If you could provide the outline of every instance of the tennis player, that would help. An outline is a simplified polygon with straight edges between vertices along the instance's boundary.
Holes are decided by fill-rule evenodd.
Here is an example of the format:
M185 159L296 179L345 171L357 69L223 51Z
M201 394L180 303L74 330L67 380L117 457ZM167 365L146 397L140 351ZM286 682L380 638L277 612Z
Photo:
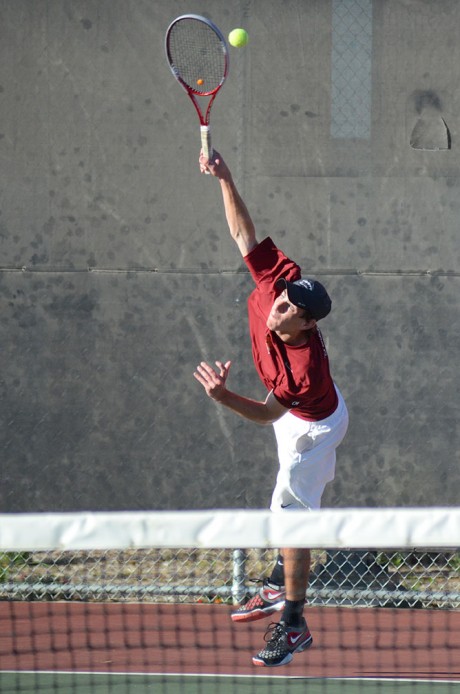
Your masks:
M248 314L254 364L268 392L264 402L248 398L227 389L227 383L231 362L215 361L217 369L202 361L193 374L210 398L241 416L258 424L273 425L278 445L279 469L271 503L271 511L286 512L302 509L318 509L325 486L335 475L336 449L344 438L348 425L348 415L345 403L331 376L326 348L317 323L328 315L331 309L331 300L324 286L315 279L302 278L299 266L291 260L268 237L258 243L253 222L233 180L230 170L219 153L215 151L212 160L200 157L200 169L202 173L207 171L219 180L229 229L254 280L255 288L248 300ZM234 622L249 622L281 611L280 623L271 624L265 634L266 645L252 660L256 666L279 666L291 662L294 653L302 651L311 646L312 638L303 614L310 569L310 549L282 548L271 575L263 581L259 592L231 615Z

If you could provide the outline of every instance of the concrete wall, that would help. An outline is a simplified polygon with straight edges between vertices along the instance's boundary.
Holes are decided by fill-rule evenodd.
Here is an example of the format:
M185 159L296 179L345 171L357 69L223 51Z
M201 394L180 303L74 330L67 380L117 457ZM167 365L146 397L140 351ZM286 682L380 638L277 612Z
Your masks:
M265 397L251 363L244 304L252 284L227 232L217 182L198 173L199 129L193 107L170 73L164 57L163 36L172 18L189 11L209 15L224 31L243 25L251 37L246 49L232 49L229 80L216 101L212 118L214 143L230 164L262 238L268 234L309 273L328 285L335 310L323 323L334 375L347 400L351 417L348 437L339 450L336 481L325 491L326 506L451 505L459 499L460 200L460 91L459 3L454 0L198 0L194 3L173 0L0 0L0 333L2 361L0 416L1 510L144 509L267 506L277 468L272 428L259 428L224 411L207 399L191 374L199 360L233 359L230 387L246 395Z

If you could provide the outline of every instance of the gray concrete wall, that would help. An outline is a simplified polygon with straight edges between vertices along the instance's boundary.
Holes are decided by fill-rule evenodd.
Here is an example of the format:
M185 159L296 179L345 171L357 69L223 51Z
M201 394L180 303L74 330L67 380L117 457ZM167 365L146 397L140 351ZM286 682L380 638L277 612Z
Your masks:
M0 413L1 510L144 509L267 506L276 470L273 431L242 421L209 401L191 375L199 360L233 359L230 387L253 397L265 396L251 363L244 304L252 284L227 233L217 182L198 173L199 129L194 109L169 72L163 53L164 30L175 16L190 11L209 15L225 32L243 25L251 37L246 49L231 51L230 77L212 110L214 145L225 154L256 223L260 239L268 234L310 274L328 284L335 311L323 323L334 375L347 400L351 416L349 433L338 454L337 478L324 495L326 506L457 505L460 492L459 451L460 244L459 237L460 4L454 0L239 0L153 1L141 0L0 0L0 331L2 362Z

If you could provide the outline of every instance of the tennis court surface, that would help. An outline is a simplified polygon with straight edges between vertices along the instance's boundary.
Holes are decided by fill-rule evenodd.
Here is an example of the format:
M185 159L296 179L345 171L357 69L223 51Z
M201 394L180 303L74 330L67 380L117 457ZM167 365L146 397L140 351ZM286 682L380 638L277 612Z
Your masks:
M414 509L347 510L274 514L262 511L42 514L4 514L0 516L0 693L35 692L195 694L272 693L347 694L408 692L446 694L460 691L460 511L453 509ZM235 603L258 589L249 579L266 573L279 546L308 546L314 548L314 566L305 614L315 641L309 650L295 655L292 664L277 668L255 668L250 658L262 648L265 629L277 616L246 624L234 624L229 617Z

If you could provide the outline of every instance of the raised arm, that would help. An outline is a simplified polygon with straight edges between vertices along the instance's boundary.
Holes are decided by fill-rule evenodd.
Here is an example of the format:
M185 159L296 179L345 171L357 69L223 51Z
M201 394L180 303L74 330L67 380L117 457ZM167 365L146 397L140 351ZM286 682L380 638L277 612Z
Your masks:
M200 158L200 169L202 173L208 171L219 180L221 188L225 212L227 221L231 235L238 247L243 257L247 255L258 243L255 233L255 228L246 206L237 189L230 171L228 167L219 153L214 151L212 162L202 156Z

